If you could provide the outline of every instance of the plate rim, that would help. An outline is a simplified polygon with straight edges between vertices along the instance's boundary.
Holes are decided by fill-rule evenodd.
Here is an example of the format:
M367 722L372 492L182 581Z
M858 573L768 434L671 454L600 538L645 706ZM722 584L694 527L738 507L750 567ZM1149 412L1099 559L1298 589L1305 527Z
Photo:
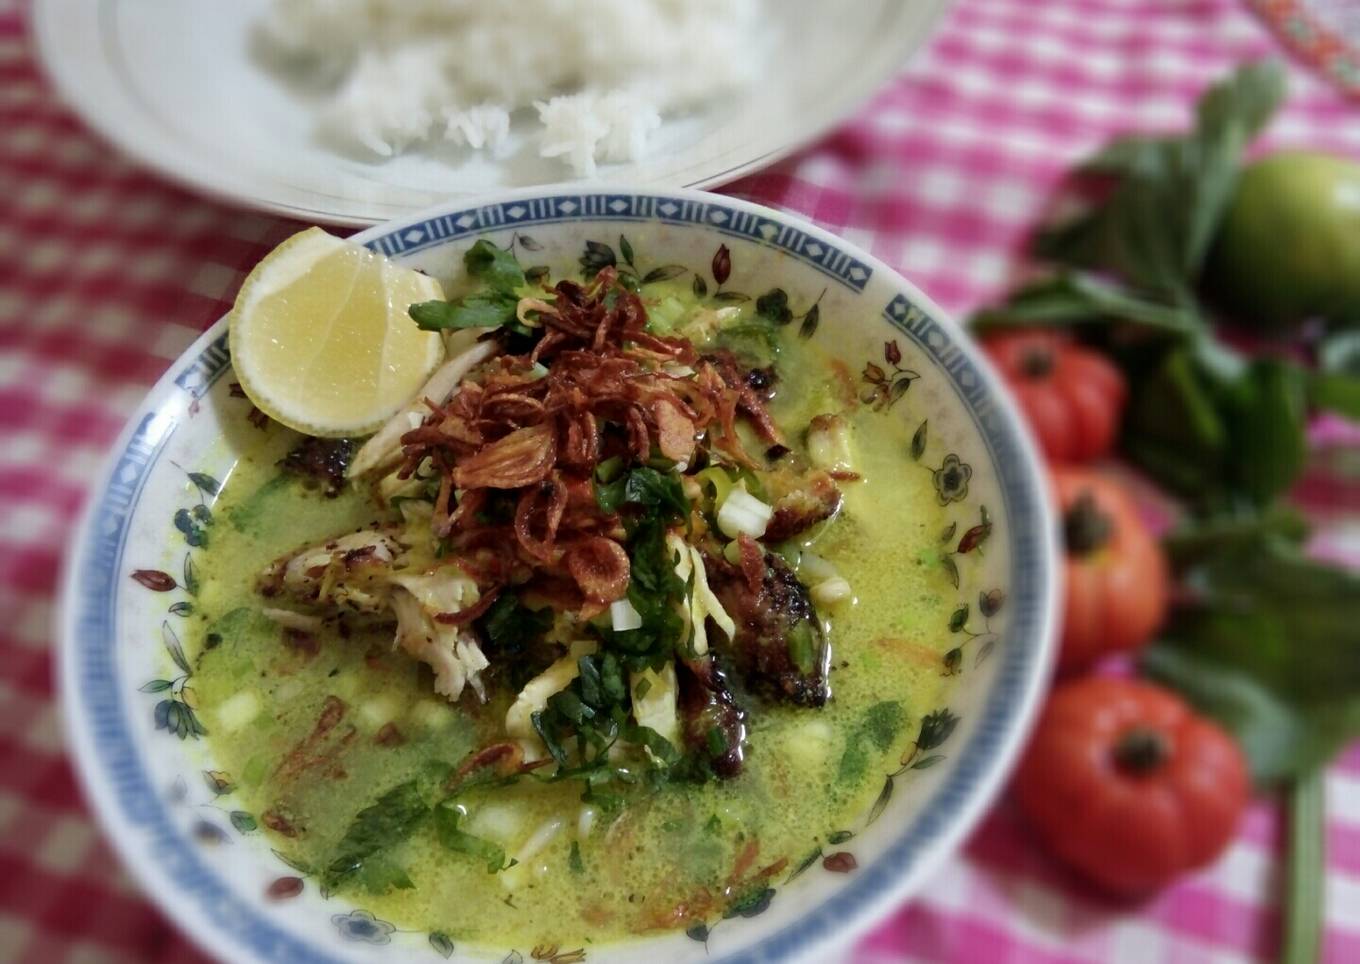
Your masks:
M712 961L724 964L761 960L802 958L863 934L950 857L998 796L1034 723L1056 656L1056 631L1061 584L1060 553L1052 509L1045 495L1042 463L1035 440L1003 382L960 324L908 279L866 251L796 215L737 198L692 190L577 185L567 193L574 198L621 196L713 205L794 227L808 237L843 252L890 280L898 301L919 307L929 320L948 333L947 346L956 348L979 378L979 396L1001 400L993 408L1018 461L1013 471L1021 489L1030 485L1032 524L1037 540L1032 557L1038 576L1037 621L1026 640L1034 649L1014 658L1022 675L1002 723L1004 729L990 747L975 745L984 734L975 732L959 754L956 770L972 770L971 785L946 822L912 857L905 870L888 868L889 881L851 910L850 922L807 935L799 933L815 915L811 912L747 946ZM127 830L135 829L108 775L100 769L90 718L80 699L78 644L80 578L96 536L94 529L108 489L131 443L148 417L164 411L183 374L222 338L228 322L226 313L179 354L134 409L96 473L66 548L58 598L58 634L55 673L67 746L75 760L77 780L103 834L148 899L203 951L224 960L223 935L232 941L230 950L264 960L202 913L192 901L162 899L170 874L156 867ZM474 204L459 200L378 225L352 237L357 243L373 244L432 221L552 194L549 186L482 194ZM817 905L822 908L867 887L858 876ZM887 864L886 858L910 833L900 833L867 869ZM948 777L912 822L918 822L948 789ZM465 238L514 226L480 225L466 229ZM569 221L619 220L583 210ZM1015 520L1008 489L998 472L998 483L1008 507L1006 518ZM984 722L997 710L995 697L979 707ZM978 429L994 461L991 441L979 422ZM806 941L798 946L776 946L794 939ZM257 911L260 902L238 892ZM131 510L120 528L130 532ZM964 399L971 418L978 419L970 401ZM142 757L142 747L130 737L132 748ZM289 931L289 938L306 944L305 939ZM1021 646L1005 647L1007 658ZM322 949L318 960L334 960Z
M38 64L64 105L95 134L139 166L184 189L222 203L311 223L359 228L383 225L396 218L418 217L423 210L517 190L631 188L666 191L711 189L737 180L768 167L817 141L851 117L911 62L933 38L943 18L958 0L916 0L915 6L922 9L918 31L902 31L900 37L879 50L872 70L856 71L851 82L824 103L826 107L793 136L725 169L678 183L666 178L640 185L624 171L617 183L607 177L584 180L559 180L536 185L451 194L430 205L390 204L393 210L386 214L358 213L373 202L347 198L351 210L323 206L309 207L245 189L235 189L214 178L211 165L205 167L190 150L163 154L136 137L88 96L77 78L80 72L60 43L59 8L82 0L32 0L29 19ZM121 0L100 0L96 18L102 20L109 5ZM120 100L129 101L134 91L122 90Z

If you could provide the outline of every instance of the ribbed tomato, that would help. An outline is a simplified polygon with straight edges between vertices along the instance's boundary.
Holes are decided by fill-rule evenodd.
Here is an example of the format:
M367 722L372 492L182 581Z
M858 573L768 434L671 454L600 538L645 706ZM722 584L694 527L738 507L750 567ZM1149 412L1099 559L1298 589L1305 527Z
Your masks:
M1074 343L1058 333L1041 329L992 334L981 342L1019 401L1048 459L1060 462L1086 462L1100 457L1111 451L1128 393L1123 375L1104 355Z
M1054 854L1109 891L1123 895L1143 895L1214 859L1232 839L1249 794L1249 776L1241 750L1221 728L1195 714L1180 698L1160 687L1138 680L1092 677L1059 685L1052 693L1013 784L1020 805Z
M1085 469L1053 466L1051 474L1061 520L1066 551L1064 615L1059 670L1064 673L1084 669L1105 653L1132 649L1147 641L1163 620L1167 607L1169 578L1164 554L1124 489L1109 476Z

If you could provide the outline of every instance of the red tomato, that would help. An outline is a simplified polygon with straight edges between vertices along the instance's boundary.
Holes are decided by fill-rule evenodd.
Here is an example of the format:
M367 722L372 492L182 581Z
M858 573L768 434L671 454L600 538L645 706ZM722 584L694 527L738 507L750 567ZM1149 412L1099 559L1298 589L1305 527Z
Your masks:
M993 334L983 339L982 346L1001 372L1018 401L1049 460L1063 462L1084 462L1099 458L1111 450L1128 393L1123 375L1106 357L1050 331L1028 330Z
M1112 478L1089 470L1054 466L1051 473L1061 519L1066 550L1064 613L1059 672L1082 670L1107 653L1128 650L1145 643L1160 625L1167 609L1169 573L1162 550L1139 516L1130 496Z
M1216 725L1196 715L1181 699L1161 687L1137 680L1095 677L1058 685L1051 696L1017 774L1015 789L1021 806L1045 842L1057 856L1111 892L1128 896L1145 894L1215 859L1231 840L1249 795L1248 773L1242 753L1234 741Z

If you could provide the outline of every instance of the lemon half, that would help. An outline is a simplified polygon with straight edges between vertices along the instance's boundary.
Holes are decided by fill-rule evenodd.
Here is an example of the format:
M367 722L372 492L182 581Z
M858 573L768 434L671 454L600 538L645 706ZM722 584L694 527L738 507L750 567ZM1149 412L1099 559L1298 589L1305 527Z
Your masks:
M445 356L440 334L420 330L407 313L411 303L444 298L439 282L419 272L398 266L381 255L312 227L285 240L256 265L244 281L229 318L230 349L236 376L251 401L266 415L304 434L333 437L360 436L373 432L417 393Z

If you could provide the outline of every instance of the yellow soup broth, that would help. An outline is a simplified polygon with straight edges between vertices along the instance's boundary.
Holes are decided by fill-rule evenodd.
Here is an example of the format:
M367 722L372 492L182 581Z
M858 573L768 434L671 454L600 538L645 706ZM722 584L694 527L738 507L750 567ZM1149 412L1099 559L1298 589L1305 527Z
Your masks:
M615 813L582 801L581 782L527 780L461 793L462 829L500 846L515 865L492 873L486 860L442 847L428 820L384 856L393 884L385 890L346 880L339 894L403 928L439 931L470 944L546 943L572 947L720 917L736 901L757 901L767 886L779 884L838 830L857 829L888 774L910 748L922 716L941 704L946 680L941 669L954 593L942 568L929 564L945 521L928 473L909 459L910 429L899 419L877 414L854 400L853 386L806 342L781 335L780 383L770 411L792 437L818 413L837 412L852 422L860 481L846 483L841 515L804 538L849 581L855 599L821 610L832 637L831 700L820 710L772 703L738 691L749 715L746 766L733 780L671 783L634 795ZM330 499L278 471L281 444L262 433L248 445L222 492L211 544L205 555L194 686L216 765L233 776L244 808L257 815L272 847L301 869L315 873L326 867L356 815L394 787L433 771L432 763L454 768L470 751L502 738L502 719L513 693L503 682L493 684L485 706L468 690L455 705L434 694L430 670L393 648L391 624L351 622L344 632L288 633L265 617L253 584L260 569L281 554L379 519L379 510L355 490ZM317 723L337 698L347 710L329 731Z

